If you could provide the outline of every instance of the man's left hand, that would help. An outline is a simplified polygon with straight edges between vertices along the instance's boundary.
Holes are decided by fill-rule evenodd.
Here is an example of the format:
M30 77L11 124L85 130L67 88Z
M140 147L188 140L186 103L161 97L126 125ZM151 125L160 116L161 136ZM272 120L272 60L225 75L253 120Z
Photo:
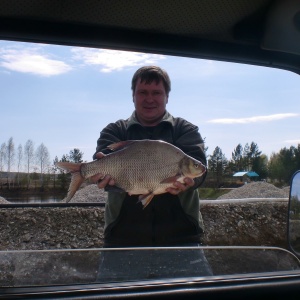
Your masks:
M184 178L184 183L177 181L172 185L175 187L171 187L167 188L167 192L168 192L174 195L178 195L179 193L184 191L191 187L195 184L193 179L188 177Z

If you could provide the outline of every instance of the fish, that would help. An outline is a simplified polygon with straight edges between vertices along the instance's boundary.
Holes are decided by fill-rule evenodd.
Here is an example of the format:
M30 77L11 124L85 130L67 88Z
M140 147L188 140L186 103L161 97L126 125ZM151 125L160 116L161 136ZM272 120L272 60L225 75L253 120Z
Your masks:
M202 176L206 171L206 166L200 161L186 154L179 148L167 142L160 140L128 140L119 142L109 145L107 148L113 151L100 159L90 162L85 163L57 162L56 166L63 170L71 173L72 177L66 198L62 201L69 202L85 180L97 174L101 174L103 177L108 174L115 180L115 185L112 189L124 191L131 195L139 195L139 202L142 202L144 208L149 204L155 195L166 193L166 189L173 186L174 181L178 181L184 183L184 177L194 178Z

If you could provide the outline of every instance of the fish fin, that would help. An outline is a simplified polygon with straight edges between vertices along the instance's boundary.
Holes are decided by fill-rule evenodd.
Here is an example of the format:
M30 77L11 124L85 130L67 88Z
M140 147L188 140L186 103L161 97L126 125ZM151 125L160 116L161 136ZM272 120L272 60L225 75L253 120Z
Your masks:
M55 165L61 169L62 169L66 171L71 173L76 172L80 172L82 163L63 162L57 162Z
M72 198L81 185L84 181L85 179L81 174L80 172L82 163L61 162L59 162L55 164L57 165L56 166L71 173L72 177L71 176L71 181L66 198L64 200L65 202L69 202Z
M141 202L143 206L143 208L144 210L146 206L150 203L154 196L154 195L151 191L151 193L143 195L140 195L139 197L139 201L137 202Z
M120 150L127 147L129 145L135 142L136 141L130 140L126 140L128 141L122 141L108 145L107 148L113 151Z
M178 180L181 176L182 175L177 175L170 177L166 178L160 182L161 184L164 183L173 183Z
M66 201L64 202L69 202L72 198L83 182L84 182L85 178L79 173L81 172L73 172L72 175L71 182L69 187L67 196L64 200Z

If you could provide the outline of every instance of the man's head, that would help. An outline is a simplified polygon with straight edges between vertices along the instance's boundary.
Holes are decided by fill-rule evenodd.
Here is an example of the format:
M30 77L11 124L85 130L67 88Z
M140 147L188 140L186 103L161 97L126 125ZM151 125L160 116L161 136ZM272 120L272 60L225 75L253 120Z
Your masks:
M145 126L154 126L158 124L164 116L166 109L166 105L168 102L168 97L170 90L170 80L168 74L163 70L158 67L154 66L147 66L141 68L137 70L133 77L132 82L132 86L133 100L135 107L136 116L140 123Z
M169 96L169 93L171 89L171 84L169 76L166 71L156 66L145 66L138 69L133 76L131 88L133 93L134 94L136 87L136 85L139 81L146 84L150 84L154 81L157 85L161 81L163 85L164 86L166 95Z

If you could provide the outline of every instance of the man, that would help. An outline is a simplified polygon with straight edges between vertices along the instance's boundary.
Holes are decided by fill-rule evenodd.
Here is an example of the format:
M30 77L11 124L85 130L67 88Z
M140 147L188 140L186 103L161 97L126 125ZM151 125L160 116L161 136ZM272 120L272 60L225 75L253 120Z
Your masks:
M184 183L176 181L173 188L168 188L167 193L155 196L146 208L142 210L142 204L138 203L138 196L130 196L126 193L110 191L110 187L116 183L108 174L103 178L97 175L93 177L94 182L98 181L98 187L108 189L108 199L106 204L105 215L104 247L178 246L199 245L203 231L203 224L200 212L199 196L197 189L203 181L206 175L195 179L185 178ZM167 72L156 66L146 66L137 70L132 79L132 93L135 109L133 113L128 119L109 124L103 129L97 142L96 152L92 158L99 159L108 153L107 146L113 143L125 140L140 140L144 139L163 140L176 146L192 157L199 160L206 166L206 157L204 151L204 142L196 126L181 118L176 118L167 112L166 108L171 88L171 83Z

